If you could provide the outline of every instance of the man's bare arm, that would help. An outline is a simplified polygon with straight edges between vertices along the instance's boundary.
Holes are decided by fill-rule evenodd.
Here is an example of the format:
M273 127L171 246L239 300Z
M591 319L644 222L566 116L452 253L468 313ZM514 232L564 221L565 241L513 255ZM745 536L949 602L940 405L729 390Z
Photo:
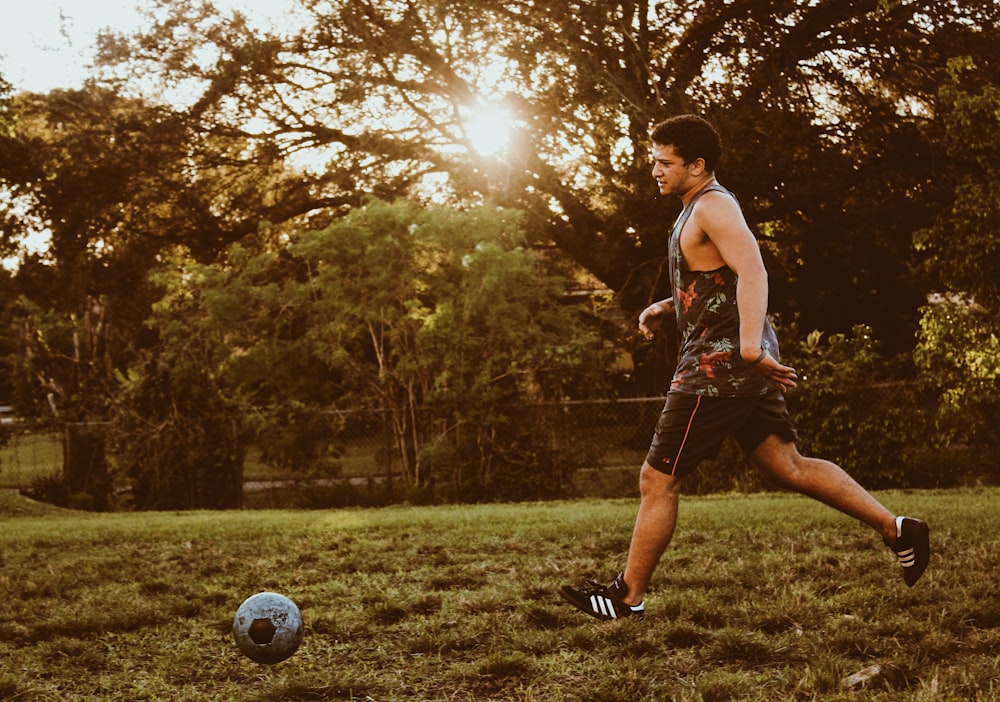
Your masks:
M651 339L656 329L661 325L664 318L674 313L674 303L672 297L651 304L640 313L638 321L639 330L646 339Z

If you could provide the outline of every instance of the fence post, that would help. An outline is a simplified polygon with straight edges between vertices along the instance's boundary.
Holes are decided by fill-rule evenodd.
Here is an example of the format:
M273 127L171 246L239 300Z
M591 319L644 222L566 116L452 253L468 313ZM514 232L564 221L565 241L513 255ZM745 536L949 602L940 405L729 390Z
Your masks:
M65 424L63 442L63 477L71 499L76 495L87 495L93 502L87 506L99 511L107 511L109 504L109 485L105 444L105 434L106 422L79 422Z
M386 481L385 494L388 501L392 501L393 491L393 467L392 463L393 455L393 434L391 425L387 418L389 412L385 410L378 411L379 422L381 429L381 435L383 442L383 451L385 463L386 475Z

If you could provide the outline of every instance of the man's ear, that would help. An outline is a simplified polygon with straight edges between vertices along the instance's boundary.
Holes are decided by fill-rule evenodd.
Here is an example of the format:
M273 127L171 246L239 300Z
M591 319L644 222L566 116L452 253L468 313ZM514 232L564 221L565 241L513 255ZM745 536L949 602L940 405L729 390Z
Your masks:
M706 170L705 158L699 157L688 163L692 175L697 177L703 175Z

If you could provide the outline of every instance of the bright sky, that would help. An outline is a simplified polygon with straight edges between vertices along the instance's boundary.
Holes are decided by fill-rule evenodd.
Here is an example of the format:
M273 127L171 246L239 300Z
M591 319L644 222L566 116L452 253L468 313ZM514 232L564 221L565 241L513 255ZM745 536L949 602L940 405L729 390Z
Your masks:
M104 29L126 33L139 29L146 20L140 8L152 6L152 0L0 0L0 75L13 86L15 92L23 90L44 93L59 88L72 88L81 86L93 62L95 38ZM486 108L471 115L465 128L477 151L484 156L494 156L503 151L510 132L509 115ZM222 11L240 10L253 21L267 25L286 23L293 14L290 10L299 4L295 0L210 0ZM43 250L47 244L48 232L40 232L37 237L25 242L26 250ZM0 266L13 267L15 259L0 261ZM492 81L502 81L502 73L486 76Z
M55 88L77 87L81 84L92 61L95 37L100 30L108 28L125 32L138 28L144 20L138 8L151 4L145 0L0 0L0 74L18 90L46 92ZM224 9L238 8L255 17L278 17L290 0L215 0L214 5Z
M93 40L99 30L105 27L126 30L134 28L140 23L134 0L0 0L0 14L4 18L0 25L0 72L15 88L43 92L56 88L78 86L82 81L93 54Z
M145 20L139 8L150 6L149 0L0 0L0 75L13 85L14 91L25 90L43 93L59 88L79 87L83 82L93 61L95 39L99 31L106 29L122 32L137 30ZM280 16L291 0L213 0L216 6L226 10L239 9L259 21L271 21ZM41 231L22 242L26 251L45 250L48 240L48 231ZM17 258L0 260L0 266L11 269L17 265Z

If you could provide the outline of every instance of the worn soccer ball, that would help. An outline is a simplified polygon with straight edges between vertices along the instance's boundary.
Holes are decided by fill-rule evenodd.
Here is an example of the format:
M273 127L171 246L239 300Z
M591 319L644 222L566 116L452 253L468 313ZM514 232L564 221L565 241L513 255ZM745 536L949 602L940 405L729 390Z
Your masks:
M235 641L241 652L253 661L264 664L274 664L287 659L299 648L304 636L304 627L301 612L295 603L287 597L273 592L261 592L246 599L237 609L233 622L233 634Z

